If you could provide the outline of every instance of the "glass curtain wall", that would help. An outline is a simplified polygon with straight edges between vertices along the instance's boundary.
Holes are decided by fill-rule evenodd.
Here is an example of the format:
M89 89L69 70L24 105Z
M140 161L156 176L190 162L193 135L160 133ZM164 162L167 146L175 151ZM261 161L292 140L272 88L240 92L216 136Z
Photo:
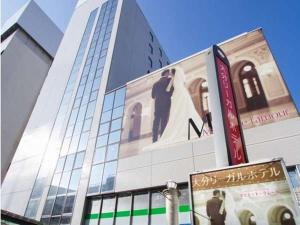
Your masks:
M117 0L109 0L102 5L88 52L81 76L68 122L67 127L61 148L60 154L44 208L42 216L42 222L49 224L70 224L80 178L81 172L86 150L88 145L89 136L98 94L101 82L102 75L106 59L107 50L108 48L117 4Z
M122 123L124 106L126 89L125 88L121 88L105 95L102 110L98 133L94 154L93 163L90 178L88 190L88 194L101 193L105 193L114 191L115 182L115 178L117 170L117 162L119 150L119 145L121 134Z
M82 63L83 59L95 20L98 8L92 11L87 22L86 27L81 40L78 50L69 78L68 82L63 95L58 113L52 130L51 135L49 142L50 143L55 140L62 127L63 122L66 118L67 110L71 101L71 97L73 90L74 92L75 84L76 80L79 74L78 73ZM25 214L25 216L31 218L35 218L40 201L41 196L44 188L44 184L48 174L48 165L46 162L48 159L47 153L51 152L52 149L50 149L51 143L47 149L42 163L40 167L38 175L35 182ZM56 183L58 178L56 177Z

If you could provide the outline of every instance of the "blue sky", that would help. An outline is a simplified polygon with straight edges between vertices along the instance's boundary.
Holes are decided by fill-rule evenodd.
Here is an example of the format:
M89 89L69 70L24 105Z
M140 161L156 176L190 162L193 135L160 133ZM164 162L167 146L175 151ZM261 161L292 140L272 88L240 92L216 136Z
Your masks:
M285 1L279 0L194 0L137 0L150 24L155 32L166 52L172 61L176 61L206 48L214 43L218 43L244 32L262 27L271 49L296 104L298 109L300 109L300 73L297 67L300 62L300 26L300 0L294 0ZM58 26L61 30L65 30L73 10L76 4L76 0L35 0L40 6ZM4 21L26 2L26 0L1 0L2 5L1 10L1 16L2 22Z

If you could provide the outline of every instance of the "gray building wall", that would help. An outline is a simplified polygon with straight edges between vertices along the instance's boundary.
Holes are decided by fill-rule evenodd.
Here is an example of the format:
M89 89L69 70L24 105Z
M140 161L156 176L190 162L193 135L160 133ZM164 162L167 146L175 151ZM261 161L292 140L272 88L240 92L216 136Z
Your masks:
M125 0L122 9L118 28L117 35L109 77L106 91L112 90L138 77L155 70L161 68L159 61L160 59L162 66L166 66L169 60L154 33L136 2L133 0ZM149 61L149 57L152 61L153 65L150 68ZM153 53L151 54L149 45L151 45L153 49ZM153 40L151 39L151 35L153 36ZM162 53L160 57L160 49Z
M1 92L2 96L1 109L2 116L1 117L2 124L1 131L1 184L5 176L18 146L19 142L35 104L56 52L62 37L62 33L58 28L40 8L34 1L29 1L11 17L4 23L1 32L1 80Z
M1 181L2 181L8 169L15 152L32 111L39 93L52 62L52 58L37 45L26 33L19 29L13 33L8 44L2 54L1 67L1 93L2 97L1 106L1 119L2 123L1 128Z
M3 24L1 31L1 40L3 35L3 34L7 33L13 26L17 24L19 26L29 34L47 53L54 57L56 53L61 40L63 35L63 33L35 2L34 0L29 1L13 15Z

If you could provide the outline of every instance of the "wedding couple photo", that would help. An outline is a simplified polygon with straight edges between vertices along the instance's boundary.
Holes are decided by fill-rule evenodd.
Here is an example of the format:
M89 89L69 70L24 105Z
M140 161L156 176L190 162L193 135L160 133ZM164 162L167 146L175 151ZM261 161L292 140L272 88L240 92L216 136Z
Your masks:
M199 68L188 68L191 66L184 63L180 63L160 71L152 75L128 84L127 87L125 110L123 124L124 129L122 133L121 141L120 156L125 157L139 153L158 149L175 144L175 143L188 141L188 123L189 119L193 120L199 130L204 126L201 138L210 134L210 130L207 124L205 115L209 113L208 98L206 94L208 91L206 79L199 74L206 74L197 70ZM203 98L194 95L199 95L198 90L192 91L191 86L193 82L200 82L206 87L203 91ZM191 139L199 138L197 134L192 127L191 132Z

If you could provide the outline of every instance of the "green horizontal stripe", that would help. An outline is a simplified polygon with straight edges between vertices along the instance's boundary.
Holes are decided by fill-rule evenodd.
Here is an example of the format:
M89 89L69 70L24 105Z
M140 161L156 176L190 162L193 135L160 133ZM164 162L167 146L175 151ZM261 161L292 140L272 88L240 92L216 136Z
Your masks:
M100 214L96 213L92 214L88 214L86 215L86 219L96 219L100 218Z
M112 218L114 214L113 212L109 212L105 213L101 213L100 218Z
M108 218L112 218L114 217L114 213L112 212L108 212L104 213L100 213L102 214L97 213L91 214L87 214L85 218L88 219L97 219L101 218L104 219ZM149 210L147 209L139 209L137 210L133 210L132 216L145 216L149 215ZM153 215L165 214L166 212L166 208L164 207L160 207L162 208L153 208L150 210L150 214ZM117 211L115 215L115 217L126 217L130 216L130 211ZM180 205L179 207L179 211L180 213L189 212L190 210L190 206L188 205Z
M190 210L190 209L189 205L180 205L179 208L179 212L189 212Z
M120 211L116 212L116 217L125 217L130 216L130 211Z
M160 208L152 208L151 211L151 215L164 214L166 213L166 208L164 207Z
M133 210L133 216L144 216L149 214L148 211L148 209L140 209L138 210Z

